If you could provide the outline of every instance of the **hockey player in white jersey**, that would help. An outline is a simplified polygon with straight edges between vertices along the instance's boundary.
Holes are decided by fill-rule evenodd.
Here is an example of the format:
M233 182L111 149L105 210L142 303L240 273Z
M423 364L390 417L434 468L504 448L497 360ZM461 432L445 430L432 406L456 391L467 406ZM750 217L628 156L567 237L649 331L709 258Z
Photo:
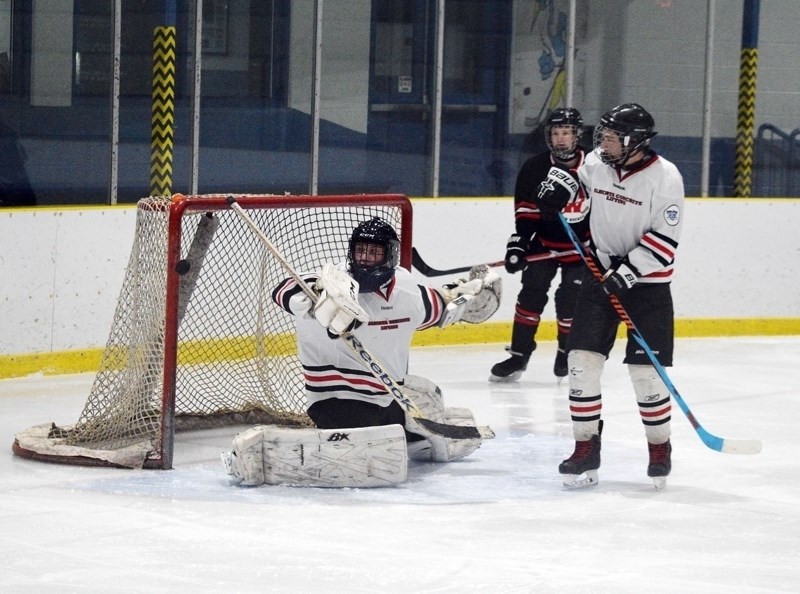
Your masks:
M582 486L596 483L600 459L602 420L601 377L604 365L613 346L620 318L609 300L609 295L616 296L663 366L672 366L674 334L674 313L670 282L681 230L684 194L682 177L674 164L654 152L648 144L655 134L653 118L641 105L626 102L605 113L595 128L594 148L578 172L581 187L591 199L590 226L594 257L604 275L602 283L587 270L577 303L568 343L569 399L575 445L573 454L559 465L566 486ZM649 461L647 472L658 488L663 486L671 469L670 423L671 419L671 400L669 392L645 353L629 332L625 357L648 443ZM552 184L541 193L539 201L553 217L572 196L564 187Z
M486 320L500 306L500 277L486 268L473 278L438 289L416 284L409 271L399 266L400 243L393 227L381 219L375 217L358 225L349 240L347 261L326 264L321 271L299 275L320 295L315 305L293 277L285 279L272 291L272 301L295 318L298 349L306 386L307 412L316 427L312 442L348 441L334 446L355 446L351 452L329 452L326 459L315 466L312 478L307 459L298 464L282 463L284 474L268 477L277 464L258 459L252 464L243 464L243 452L263 454L262 441L272 440L270 448L278 447L274 429L242 437L232 462L249 467L233 472L247 484L284 483L318 486L376 486L404 481L406 456L416 459L447 462L468 456L480 446L480 439L446 439L414 432L420 426L408 418L402 407L365 366L365 362L338 335L351 331L370 351L429 419L454 425L475 425L469 409L445 407L440 389L430 380L407 374L412 336L416 331L461 321L478 322Z

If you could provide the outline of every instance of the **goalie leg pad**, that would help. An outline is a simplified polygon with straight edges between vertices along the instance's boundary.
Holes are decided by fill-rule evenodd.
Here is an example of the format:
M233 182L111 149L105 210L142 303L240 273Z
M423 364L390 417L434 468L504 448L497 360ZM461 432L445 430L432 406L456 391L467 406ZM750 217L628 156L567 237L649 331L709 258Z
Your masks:
M407 455L404 429L399 425L338 429L290 428L270 425L256 427L236 436L231 453L227 456L230 461L229 472L246 486L262 484L314 487L381 487L402 483L407 478Z
M425 440L408 443L408 457L418 461L451 462L466 457L479 448L482 443L482 439L452 439L431 434L426 436ZM457 407L445 407L442 422L453 425L468 426L475 426L474 415L470 409ZM414 427L408 426L409 431L418 432Z
M468 426L476 426L473 412L469 408L453 407L446 407L444 415L444 422L451 425Z
M435 383L428 379L423 377L409 374L404 377L403 382L403 391L414 403L427 418L437 422L444 422L445 409L443 397L441 390Z
M436 435L430 435L425 440L409 443L408 448L408 455L411 459L424 462L451 462L465 457L471 454L481 446L482 441L479 439L455 439L447 438Z
M223 454L223 460L227 473L239 479L242 486L255 486L265 483L265 478L263 464L263 427L257 426L236 435L233 441L233 450L228 454Z

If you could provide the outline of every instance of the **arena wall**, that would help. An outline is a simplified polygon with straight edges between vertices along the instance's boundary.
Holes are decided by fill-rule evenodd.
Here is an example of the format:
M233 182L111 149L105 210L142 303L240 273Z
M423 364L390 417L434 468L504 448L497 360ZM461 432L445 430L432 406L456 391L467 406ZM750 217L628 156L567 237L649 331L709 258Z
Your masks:
M136 210L130 206L108 207L9 209L0 212L0 304L3 322L0 326L0 378L37 373L68 373L95 369L108 336L133 239ZM800 218L800 199L689 199L686 206L684 226L673 285L677 336L800 334L800 249L795 240L795 224ZM442 269L503 259L505 241L513 229L511 198L426 199L414 199L414 245L428 265ZM418 333L415 345L508 342L519 278L497 268L503 277L503 303L490 322ZM556 335L552 299L543 315L544 320L538 338L551 341ZM419 281L440 285L449 277L426 279L417 273Z

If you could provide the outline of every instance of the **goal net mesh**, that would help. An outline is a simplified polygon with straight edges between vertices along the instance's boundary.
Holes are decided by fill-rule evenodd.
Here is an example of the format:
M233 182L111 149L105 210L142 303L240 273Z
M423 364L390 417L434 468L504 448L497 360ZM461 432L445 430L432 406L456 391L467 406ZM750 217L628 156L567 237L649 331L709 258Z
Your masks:
M237 424L274 423L284 425L307 425L303 376L297 355L293 318L270 301L273 288L289 274L238 214L229 208L225 196L148 197L138 203L135 238L102 362L78 421L71 426L41 425L16 436L15 453L24 456L68 463L103 463L133 467L171 467L173 430L209 428ZM349 236L359 223L376 215L396 227L408 262L410 226L410 203L402 196L309 197L305 196L234 196L291 266L298 272L317 272L325 261L338 262L346 257Z

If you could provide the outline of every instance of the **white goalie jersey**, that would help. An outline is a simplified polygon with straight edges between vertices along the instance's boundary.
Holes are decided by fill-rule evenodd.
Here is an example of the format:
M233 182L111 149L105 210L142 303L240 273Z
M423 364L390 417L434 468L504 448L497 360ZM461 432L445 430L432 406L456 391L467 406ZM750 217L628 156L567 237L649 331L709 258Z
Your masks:
M272 293L273 302L295 317L299 357L303 366L308 405L331 397L362 400L387 407L393 399L380 382L364 367L364 363L340 340L329 336L326 330L313 318L311 302L293 279L287 278ZM415 331L438 325L446 311L446 303L441 291L416 284L410 272L402 268L397 268L394 277L381 291L358 294L358 302L368 314L370 321L359 326L356 334L373 352L394 378L403 378L407 375L410 344ZM318 274L300 275L311 287L316 282Z

